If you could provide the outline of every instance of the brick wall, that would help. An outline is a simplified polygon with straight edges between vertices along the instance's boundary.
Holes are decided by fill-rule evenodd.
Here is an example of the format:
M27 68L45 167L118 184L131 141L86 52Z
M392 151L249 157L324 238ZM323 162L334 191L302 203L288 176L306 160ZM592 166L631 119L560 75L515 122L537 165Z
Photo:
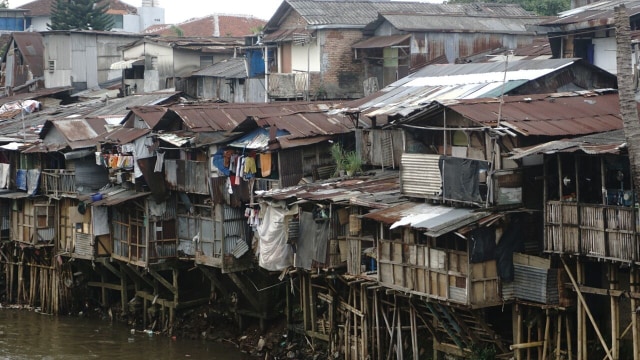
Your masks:
M321 49L321 85L328 98L356 98L361 97L363 92L362 83L364 79L364 64L360 61L353 60L353 51L351 46L363 38L361 30L337 29L331 29L329 30L318 30L317 36Z
M364 64L360 61L353 61L353 51L351 46L363 38L362 30L342 29L316 30L315 36L320 46L320 73L312 73L310 80L310 95L315 98L358 98L363 96ZM291 11L278 27L282 29L303 28L307 26L306 22L296 11Z

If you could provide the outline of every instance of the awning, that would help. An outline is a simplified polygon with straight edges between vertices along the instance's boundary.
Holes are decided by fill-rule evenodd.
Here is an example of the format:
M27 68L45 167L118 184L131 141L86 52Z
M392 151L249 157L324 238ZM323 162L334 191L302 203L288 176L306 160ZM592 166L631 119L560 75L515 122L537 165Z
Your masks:
M135 199L149 195L152 192L138 192L131 190L127 190L117 193L109 194L101 200L96 201L90 204L93 206L111 206L116 205L122 203L126 201Z
M411 36L409 33L404 35L399 35L379 36L373 37L359 42L353 45L352 48L357 49L383 48L397 45L409 39Z
M17 199L30 197L30 194L26 192L20 191L14 191L8 190L10 191L6 191L0 192L0 198L9 199Z
M135 59L119 61L111 64L110 67L111 70L117 70L128 69L132 68L133 65L143 65L144 63L144 57L135 58Z
M451 207L409 202L400 205L369 213L362 217L390 224L392 229L401 226L406 226L417 229L422 229L427 230L425 234L432 237L437 237L477 221L489 215L489 212L477 212L472 209L455 208Z

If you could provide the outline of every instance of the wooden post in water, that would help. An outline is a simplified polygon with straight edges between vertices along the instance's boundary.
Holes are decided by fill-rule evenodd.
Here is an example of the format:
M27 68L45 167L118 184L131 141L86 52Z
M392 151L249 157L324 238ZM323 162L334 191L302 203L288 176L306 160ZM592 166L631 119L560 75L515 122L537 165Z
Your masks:
M618 299L615 295L614 297L613 292L610 294L611 324L611 338L612 344L611 349L611 353L614 359L619 359L619 306ZM618 286L618 282L617 269L611 262L609 265L609 286L611 290L617 290Z

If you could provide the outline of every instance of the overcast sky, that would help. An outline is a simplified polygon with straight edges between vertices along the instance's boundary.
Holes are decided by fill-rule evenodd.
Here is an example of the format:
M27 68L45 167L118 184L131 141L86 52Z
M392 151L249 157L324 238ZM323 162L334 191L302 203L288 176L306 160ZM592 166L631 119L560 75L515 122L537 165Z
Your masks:
M282 1L280 0L159 0L160 7L165 8L165 22L171 24L178 23L191 18L203 17L214 13L223 14L237 14L250 15L267 20L272 16ZM33 1L34 0L9 0L9 8L17 8L23 4ZM132 6L141 7L142 0L122 0Z
M171 24L179 23L191 18L197 18L202 17L216 13L221 14L233 14L252 15L260 19L268 20L274 13L283 0L159 0L160 7L165 8L165 19L166 23ZM23 4L33 1L34 0L9 0L9 8L17 8ZM141 6L142 0L121 0L131 5L137 7ZM424 2L440 2L443 0L420 0Z

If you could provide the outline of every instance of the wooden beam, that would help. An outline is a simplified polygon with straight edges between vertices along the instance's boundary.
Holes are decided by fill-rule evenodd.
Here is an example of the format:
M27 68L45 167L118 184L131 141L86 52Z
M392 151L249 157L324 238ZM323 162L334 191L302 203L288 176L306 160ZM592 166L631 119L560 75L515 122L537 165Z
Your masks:
M89 286L102 288L114 290L119 291L121 291L122 287L122 286L118 284L114 284L103 282L88 282L87 285Z
M261 312L261 306L260 302L256 299L255 294L250 291L238 276L236 273L228 273L229 278L234 282L245 296L245 298L249 301L256 311Z
M103 266L110 271L119 278L121 279L123 274L110 263L110 259L104 258L99 258L95 260Z
M578 285L578 289L584 294L600 295L605 296L619 297L628 294L625 291L613 289L605 289L586 286L582 285ZM572 291L577 292L576 288L570 283L566 284ZM633 295L629 294L627 295L630 297ZM640 294L635 294L639 296Z
M614 360L610 350L599 329L598 325L595 320L584 297L577 284L574 277L564 259L565 258L560 257L566 272L568 275L573 285L577 290L578 297L584 308L584 310L589 318L602 346L606 353L609 359Z
M208 267L204 266L198 264L197 266L208 279L212 282L216 289L217 289L222 293L223 297L228 298L229 295L224 285L216 275L215 272L211 271Z
M176 287L168 281L160 274L152 268L148 268L148 273L156 279L160 283L170 291L174 294L177 294L178 291Z
M121 268L130 275L134 281L138 281L141 280L148 284L151 288L155 289L156 285L150 280L145 277L144 274L139 273L131 264L127 263L125 263L125 265Z

